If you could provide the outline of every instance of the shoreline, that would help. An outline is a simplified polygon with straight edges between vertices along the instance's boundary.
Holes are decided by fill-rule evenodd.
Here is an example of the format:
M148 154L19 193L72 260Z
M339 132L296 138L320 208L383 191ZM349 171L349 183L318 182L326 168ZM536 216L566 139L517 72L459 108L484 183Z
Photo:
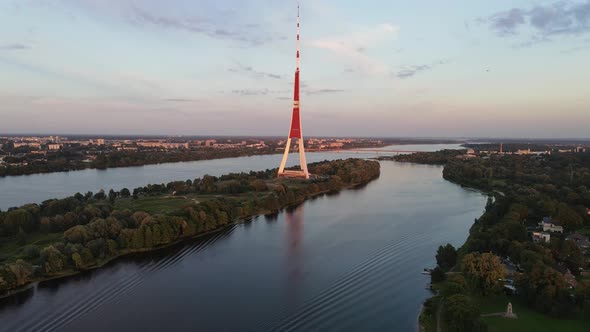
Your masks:
M459 186L464 189L482 194L484 196L490 197L494 197L494 193L498 193L503 195L503 193L496 191L490 191L478 188L449 179L445 178L443 174L441 174L444 180ZM422 332L426 332L425 328L422 324L420 318L421 318L425 308L424 304L427 300L431 299L436 295L431 295L433 296L428 297L422 302L417 318L417 330L415 331ZM463 247L467 242L469 235L458 248L458 249ZM407 162L400 162L402 163L406 163L424 165L423 163ZM437 165L443 168L446 165ZM470 227L471 228L476 223L472 223ZM393 162L399 162L398 160ZM482 214L480 217L484 215Z
M125 165L103 168L89 167L77 168L47 172L38 172L22 174L8 175L0 176L0 180L7 178L14 178L18 177L59 173L65 173L92 170L96 170L105 171L110 169L125 168L141 167L153 165L159 165L183 163L201 161L205 161L226 159L248 157L262 156L275 155L279 155L283 154L284 150L279 151L239 155L222 157L208 158L188 160L154 163L147 163L139 165ZM436 145L455 144L455 143L444 142L434 143L426 142L428 143L420 143L412 142L408 143L400 142L392 144L379 145L370 147L359 147L361 148L354 147L342 149L333 149L311 150L310 153L335 152L346 152L352 150L373 149L377 149L389 146L425 145Z

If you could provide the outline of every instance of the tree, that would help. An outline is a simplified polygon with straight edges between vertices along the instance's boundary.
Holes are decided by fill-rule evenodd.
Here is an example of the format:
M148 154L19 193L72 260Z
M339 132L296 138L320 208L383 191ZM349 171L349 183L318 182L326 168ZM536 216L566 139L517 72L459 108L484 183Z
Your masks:
M147 248L152 248L154 245L152 232L151 228L147 225L143 225L140 227L145 228L144 233L144 246Z
M502 289L503 282L502 281L505 277L505 268L499 257L490 253L481 254L476 252L465 256L462 261L462 269L467 280L475 291L480 293L485 296L489 295Z
M5 218L4 223L5 227L9 232L11 234L16 234L22 229L26 233L30 233L34 230L35 226L34 220L32 215L27 210L20 208L8 212Z
M29 277L32 275L33 271L32 265L19 258L15 263L9 265L9 268L16 277L16 282L17 286L23 285L29 282Z
M457 294L449 297L444 300L443 309L443 316L449 331L458 332L468 332L485 330L484 324L480 321L480 311L476 304L467 296L462 294Z
M106 197L105 193L103 189L99 190L95 195L94 193L94 198L98 200L102 200L106 198Z
M443 270L438 266L436 268L432 270L431 275L431 281L432 283L436 283L441 282L445 280L445 274Z
M84 199L84 195L80 194L82 193L77 192L74 196L74 198L75 198L79 201L83 201Z
M457 253L455 249L451 244L447 244L447 245L439 247L437 251L436 258L438 266L440 266L443 271L449 271L456 263L457 257Z
M25 244L26 244L27 238L25 233L22 227L19 227L19 233L18 231L16 238L17 236L17 244L21 246Z
M561 306L561 299L565 297L566 284L562 274L555 270L543 264L538 264L533 267L531 271L521 276L517 281L518 288L522 290L523 294L529 305L533 306L541 312L548 313Z
M72 260L74 263L77 269L79 269L83 268L84 265L82 259L81 255L77 252L76 252L72 254Z
M130 197L131 195L130 191L128 190L130 189L124 188L120 191L120 193L121 197L126 198Z
M81 225L80 225L73 227L64 232L64 238L67 242L74 243L78 243L82 244L88 241L91 237L89 233L88 232L86 227Z
M578 274L579 269L584 266L584 257L583 253L577 245L573 241L569 240L568 241L564 241L561 250L561 259L566 263L568 267L573 273Z
M112 203L114 203L117 196L117 193L112 189L110 189L108 195L109 201Z
M557 217L561 224L566 230L571 231L576 230L583 226L583 220L581 216L574 210L564 203L560 203L557 208L558 212Z
M47 273L55 273L59 272L63 270L65 265L65 258L62 253L53 246L45 247L41 252L41 257L44 264L44 268Z
M144 247L144 231L143 226L139 228L134 230L132 241L132 248L136 249L140 249Z

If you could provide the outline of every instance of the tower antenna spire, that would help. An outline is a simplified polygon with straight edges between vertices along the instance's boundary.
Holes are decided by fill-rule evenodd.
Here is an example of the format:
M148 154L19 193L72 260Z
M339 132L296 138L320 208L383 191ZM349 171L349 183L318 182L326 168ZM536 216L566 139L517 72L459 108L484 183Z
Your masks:
M290 128L282 161L279 168L278 175L280 177L292 177L309 179L309 174L306 160L302 130L300 112L300 1L298 0L297 3L297 26L296 49L296 67L294 85L294 92L292 116ZM291 145L292 139L297 139L298 143L300 164L300 171L285 171L286 162L287 162Z

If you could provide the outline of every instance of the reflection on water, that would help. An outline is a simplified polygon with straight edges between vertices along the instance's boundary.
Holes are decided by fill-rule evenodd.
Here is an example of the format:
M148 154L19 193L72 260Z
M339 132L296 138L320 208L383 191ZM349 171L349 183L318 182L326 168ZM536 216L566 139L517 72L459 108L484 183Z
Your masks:
M286 230L287 258L286 266L287 272L286 288L288 292L287 299L291 307L298 303L299 298L296 296L299 294L303 273L303 259L302 254L303 246L302 239L304 212L304 205L300 205L295 208L287 209L285 213Z

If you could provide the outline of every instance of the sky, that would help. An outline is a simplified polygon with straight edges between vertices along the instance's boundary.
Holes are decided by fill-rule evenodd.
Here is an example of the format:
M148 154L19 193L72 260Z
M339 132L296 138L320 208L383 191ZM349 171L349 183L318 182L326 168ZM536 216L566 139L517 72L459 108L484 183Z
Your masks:
M589 138L590 130L590 0L554 1L414 0L301 0L301 107L304 136L476 137ZM287 135L291 115L295 51L297 1L289 0L0 0L0 133L140 134L185 135Z

